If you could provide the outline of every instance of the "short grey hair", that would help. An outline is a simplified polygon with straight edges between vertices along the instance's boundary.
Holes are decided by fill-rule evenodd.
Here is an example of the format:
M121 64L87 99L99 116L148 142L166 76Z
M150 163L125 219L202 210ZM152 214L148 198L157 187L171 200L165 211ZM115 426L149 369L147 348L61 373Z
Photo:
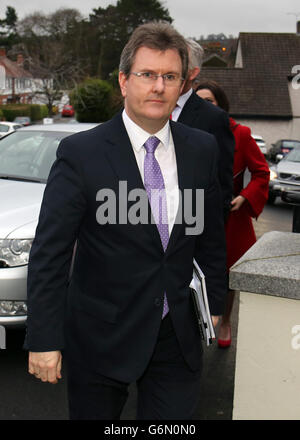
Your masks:
M169 24L169 23L161 21L154 21L138 26L134 31L122 52L120 60L119 71L122 71L127 77L129 74L134 61L136 52L141 47L145 47L156 50L165 51L169 49L173 49L177 51L181 59L182 65L182 77L185 79L187 75L189 59L188 48L184 37Z
M189 69L194 69L192 68L197 67L201 68L203 60L204 52L204 51L200 44L198 43L194 40L190 38L187 38L186 41L189 51Z

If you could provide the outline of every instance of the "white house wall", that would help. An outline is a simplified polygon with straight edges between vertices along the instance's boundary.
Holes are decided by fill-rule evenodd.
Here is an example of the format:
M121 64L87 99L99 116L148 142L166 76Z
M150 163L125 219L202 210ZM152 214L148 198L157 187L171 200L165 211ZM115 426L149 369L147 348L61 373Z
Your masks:
M296 139L300 140L300 118L294 118L293 120L275 119L251 119L235 118L236 122L238 122L251 128L252 134L261 135L267 144L267 148L269 149L273 143L280 139Z
M44 89L44 84L42 79L26 79L26 85L25 87L20 84L20 79L16 78L15 81L15 94L30 94L35 93L39 91L43 91ZM6 85L5 89L2 89L1 92L2 95L11 95L13 91L11 85L11 79L7 78L6 79ZM52 86L52 80L50 80L50 86Z

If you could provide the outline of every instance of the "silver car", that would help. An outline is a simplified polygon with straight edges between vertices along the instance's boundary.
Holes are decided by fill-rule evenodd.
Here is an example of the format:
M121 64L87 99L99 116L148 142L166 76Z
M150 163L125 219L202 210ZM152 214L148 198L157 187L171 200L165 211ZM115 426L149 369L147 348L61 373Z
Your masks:
M269 194L269 203L274 203L277 196L281 196L290 193L298 193L300 189L300 146L290 151L276 166L271 167L270 171ZM282 199L285 200L285 195Z
M23 326L27 318L26 295L27 273L28 259L36 228L43 194L51 166L55 160L57 148L61 139L74 133L95 127L98 124L53 124L49 125L36 125L24 128L10 134L0 140L0 327L14 327Z

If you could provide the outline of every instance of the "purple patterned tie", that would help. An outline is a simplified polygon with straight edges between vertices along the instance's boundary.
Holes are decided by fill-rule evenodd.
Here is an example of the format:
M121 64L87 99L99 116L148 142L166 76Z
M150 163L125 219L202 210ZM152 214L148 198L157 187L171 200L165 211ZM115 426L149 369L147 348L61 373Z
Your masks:
M147 192L148 198L151 206L151 210L156 223L164 250L165 251L167 247L169 239L167 208L166 196L163 176L159 165L154 155L156 148L161 141L153 135L145 142L144 146L146 150L146 154L144 162L144 185ZM162 319L167 314L169 310L166 295L164 293L164 302Z

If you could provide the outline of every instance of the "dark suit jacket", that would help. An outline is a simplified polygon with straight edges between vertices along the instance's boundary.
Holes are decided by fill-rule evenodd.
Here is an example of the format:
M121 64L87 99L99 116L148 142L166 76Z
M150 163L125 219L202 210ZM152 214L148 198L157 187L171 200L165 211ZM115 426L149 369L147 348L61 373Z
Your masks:
M181 111L178 121L191 127L200 129L208 132L214 135L217 141L220 153L219 158L218 175L223 196L225 218L228 215L233 192L233 167L234 145L235 144L233 135L230 129L229 118L226 112L225 112L220 108L202 99L194 91Z
M215 139L209 134L192 129L178 123L170 123L176 151L179 186L181 190L203 188L205 192L204 231L200 236L185 235L186 224L175 224L165 254L155 224L115 224L99 225L95 217L100 204L96 199L97 192L102 188L109 188L115 191L119 203L118 189L119 181L127 181L128 191L144 187L131 145L120 114L111 120L91 130L73 135L63 140L58 148L56 161L52 167L45 192L35 239L31 250L28 278L28 316L25 348L35 351L48 351L66 348L69 357L106 376L126 382L134 381L143 373L154 349L161 321L164 291L166 292L171 316L183 355L192 369L199 368L202 349L189 295L189 286L192 276L192 258L196 258L206 277L212 314L222 314L225 297L226 255L220 191L216 175L218 153ZM69 283L68 276L75 239L77 247L72 276Z

